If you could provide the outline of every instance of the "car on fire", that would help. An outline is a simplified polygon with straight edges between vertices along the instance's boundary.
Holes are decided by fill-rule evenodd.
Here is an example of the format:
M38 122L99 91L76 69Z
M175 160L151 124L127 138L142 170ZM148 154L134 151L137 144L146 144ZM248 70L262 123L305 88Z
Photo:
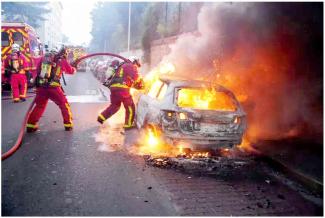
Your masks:
M178 79L167 77L161 77L153 83L153 84L144 94L140 94L137 106L137 113L136 124L139 129L152 132L166 143L173 146L186 148L192 150L209 149L216 150L224 148L230 148L235 146L241 144L243 135L246 128L246 115L242 107L232 92L224 87L220 85L202 81Z

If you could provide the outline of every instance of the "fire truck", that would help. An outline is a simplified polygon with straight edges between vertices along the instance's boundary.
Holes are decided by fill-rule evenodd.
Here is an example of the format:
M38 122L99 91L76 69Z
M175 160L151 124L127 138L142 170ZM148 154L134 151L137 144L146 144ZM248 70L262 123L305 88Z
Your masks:
M69 51L68 56L69 62L71 63L81 57L86 55L86 49L84 47L80 46L67 46ZM78 71L82 71L85 72L86 70L86 65L87 67L85 60L78 65Z
M20 52L24 55L26 59L29 64L29 70L27 73L27 75L29 86L33 86L36 75L37 77L36 67L40 60L43 53L42 43L41 43L37 34L33 27L25 23L17 22L2 22L1 27L1 60L3 64L3 62L11 52L11 48L12 44L16 43L16 44L20 45ZM2 85L7 86L10 84L9 78L5 77L3 69L2 72Z

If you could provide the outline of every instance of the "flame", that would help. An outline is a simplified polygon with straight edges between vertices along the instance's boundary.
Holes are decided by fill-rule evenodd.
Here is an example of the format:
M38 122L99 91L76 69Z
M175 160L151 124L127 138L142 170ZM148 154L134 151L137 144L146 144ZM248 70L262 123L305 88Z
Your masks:
M158 139L154 134L152 131L153 130L149 130L147 138L147 143L149 147L154 148L159 144L159 140Z
M246 135L243 139L241 144L237 146L240 150L246 151L250 149L251 147L251 143L248 139Z
M176 68L175 67L172 63L168 62L163 62L165 63L162 63L149 72L145 77L144 80L147 81L153 82L157 80L161 74L162 75L171 74L175 72Z
M160 76L163 75L170 75L174 73L176 69L174 65L172 63L168 62L165 62L160 64L148 73L144 78L145 84L147 88L147 90L152 88L151 87L151 86L157 84L154 82L158 81Z
M176 146L170 145L163 141L160 137L161 133L158 129L154 128L155 129L148 129L141 134L139 142L140 142L140 145L133 148L129 151L138 155L150 155L153 157L174 157L183 156L190 157L184 148L187 145L180 144ZM195 156L198 157L197 153ZM203 157L203 155L200 156Z
M179 90L178 95L178 106L187 108L212 110L231 111L235 111L236 107L229 97L223 92L219 92L212 88L212 89L205 88L201 89L191 89L189 88L187 89L184 88Z
M196 158L206 158L210 156L210 153L209 152L199 151L197 152L193 152L188 155L188 157L193 158L191 159Z
M170 151L173 149L161 141L160 136L159 138L160 132L155 129L148 128L148 129L141 134L140 139L140 146L136 147L132 150L130 151L139 155L146 155L159 156L163 155L166 156L170 156Z

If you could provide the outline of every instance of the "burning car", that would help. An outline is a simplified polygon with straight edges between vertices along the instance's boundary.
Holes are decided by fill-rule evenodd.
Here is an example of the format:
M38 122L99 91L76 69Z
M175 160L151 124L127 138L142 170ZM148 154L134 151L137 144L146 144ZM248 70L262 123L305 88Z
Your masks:
M220 85L202 81L178 79L167 77L159 77L144 94L140 94L137 106L137 115L136 124L138 128L147 131L147 135L153 135L161 139L166 143L173 146L192 149L192 150L229 148L241 144L243 135L246 128L246 115L242 107L232 92L224 87Z

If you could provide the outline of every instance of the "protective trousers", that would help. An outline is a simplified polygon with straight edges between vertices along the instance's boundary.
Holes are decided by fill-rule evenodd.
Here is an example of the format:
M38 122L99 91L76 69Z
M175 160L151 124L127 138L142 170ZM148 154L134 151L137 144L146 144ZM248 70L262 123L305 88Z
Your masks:
M130 128L134 127L135 110L135 106L131 95L130 94L128 89L113 89L112 87L111 92L111 103L109 107L99 114L99 118L103 121L107 120L109 118L113 115L120 109L121 103L123 103L125 110L125 121L124 128Z
M22 98L26 98L27 86L27 80L25 74L22 74L18 73L16 74L12 74L11 77L11 82L12 96L14 101L19 101L21 97Z
M40 118L44 112L49 99L53 101L54 103L58 105L61 111L65 127L73 127L72 119L72 115L71 111L70 106L65 96L61 87L57 87L41 87L37 88L35 102L36 105L31 113L27 123L27 127L32 128L37 128L37 124Z

